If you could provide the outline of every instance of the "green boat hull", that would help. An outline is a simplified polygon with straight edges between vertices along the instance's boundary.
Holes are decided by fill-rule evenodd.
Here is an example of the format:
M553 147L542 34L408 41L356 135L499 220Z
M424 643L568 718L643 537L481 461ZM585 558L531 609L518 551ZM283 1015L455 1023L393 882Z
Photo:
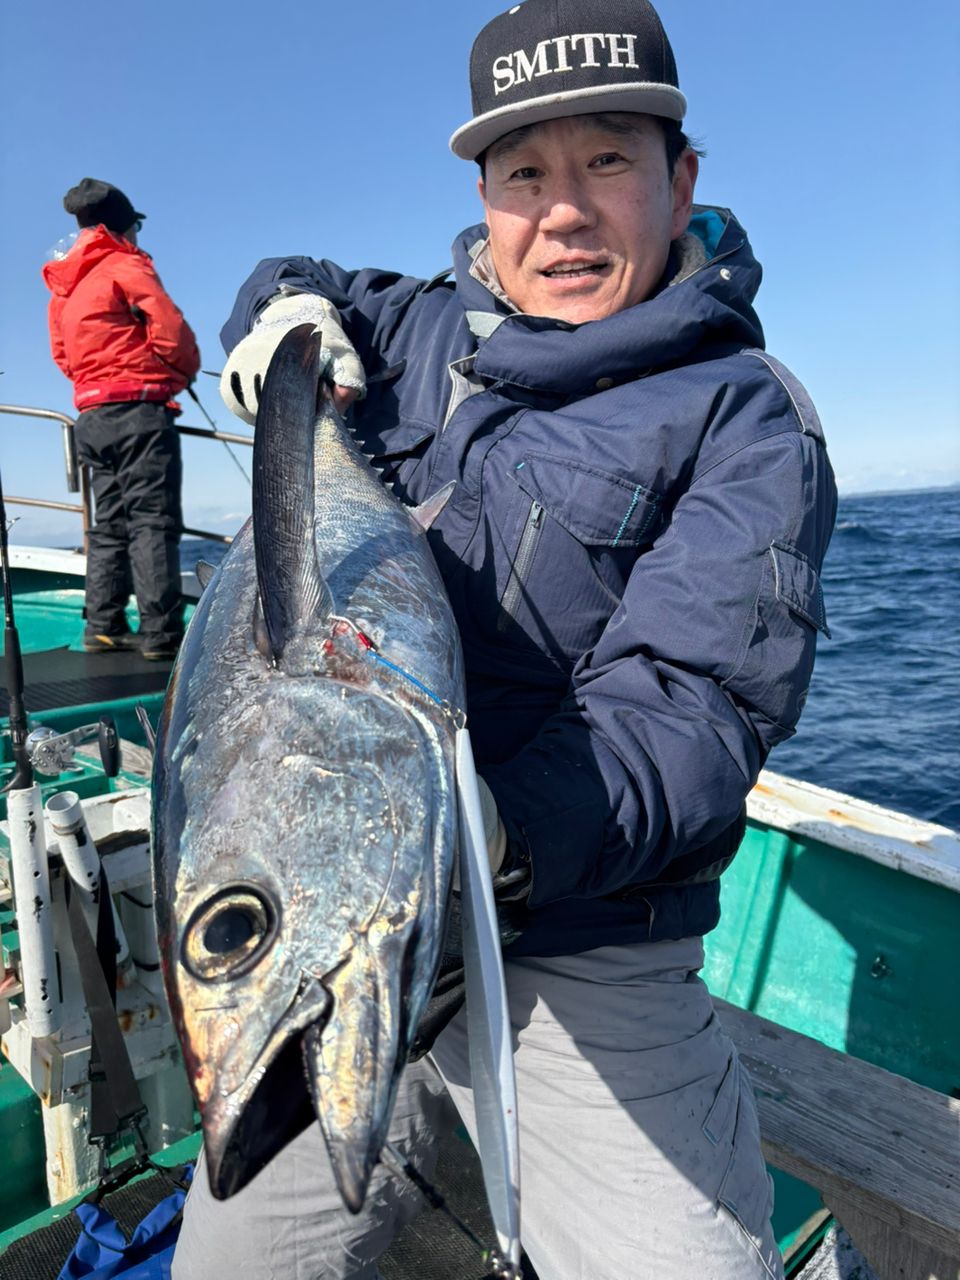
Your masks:
M782 832L751 821L736 861L723 878L721 925L707 938L704 977L714 995L932 1088L948 1093L960 1087L958 1073L950 1067L960 1062L960 1024L953 1014L954 992L942 979L944 959L954 952L960 932L960 894L816 841L794 839ZM46 1201L42 1162L43 1140L37 1099L11 1067L0 1065L0 1148L5 1152L4 1195L0 1199L0 1232L41 1210ZM782 1246L788 1245L800 1224L820 1205L818 1194L778 1172L775 1226ZM6 939L12 916L0 917Z
M943 981L960 936L960 894L950 885L894 868L868 856L751 818L740 852L723 879L721 924L707 939L704 977L714 995L941 1092L960 1093L960 1030L952 987ZM63 1213L47 1208L43 1136L38 1099L9 1064L0 1059L0 1149L5 1154L0 1182L0 1248L35 1224L33 1215ZM82 591L77 580L52 581L48 574L21 573L16 580L18 621L25 652L58 647L80 648ZM163 698L161 692L119 700L44 710L37 720L60 731L96 721L105 710L115 717L121 738L143 744L135 707L143 703L155 724ZM782 1249L789 1251L821 1204L816 1191L775 1171L776 1199L774 1226ZM44 785L48 794L68 786L85 798L103 792L109 784L92 764ZM0 909L0 933L5 949L17 947L13 913ZM9 758L8 739L0 740L0 763Z

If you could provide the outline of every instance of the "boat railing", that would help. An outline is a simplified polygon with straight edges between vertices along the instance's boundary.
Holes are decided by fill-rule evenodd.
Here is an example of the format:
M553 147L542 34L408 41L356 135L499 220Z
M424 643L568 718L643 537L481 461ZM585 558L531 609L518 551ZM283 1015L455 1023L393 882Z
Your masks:
M800 1228L785 1256L789 1274L798 1280L857 1275L919 1279L957 1277L960 1254L960 1187L956 1175L957 1128L960 1123L960 1101L734 1005L715 998L715 1009L754 1085L763 1151L769 1164L818 1190L826 1207L852 1238L856 1251L844 1247L845 1263L841 1270L816 1257L798 1273L790 1263L801 1257L805 1241L816 1235L826 1214L817 1213Z
M89 467L79 462L74 431L76 419L57 411L30 406L0 404L0 414L37 418L57 422L61 425L67 492L80 494L81 502L73 503L8 494L4 495L6 504L64 511L81 515L83 523L83 551L87 551L88 532L92 521L92 490ZM220 441L226 444L253 445L252 437L208 428L177 424L177 429L180 434ZM181 532L196 537L228 544L233 540L231 536L183 525Z

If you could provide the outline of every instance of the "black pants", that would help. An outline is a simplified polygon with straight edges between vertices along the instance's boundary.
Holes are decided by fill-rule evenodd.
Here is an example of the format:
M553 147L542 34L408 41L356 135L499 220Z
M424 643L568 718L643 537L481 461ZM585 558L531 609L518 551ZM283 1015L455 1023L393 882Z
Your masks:
M182 476L180 443L172 412L159 403L124 402L99 406L79 415L74 432L80 460L91 467L96 520L89 533L85 608L87 633L119 634L127 629L124 610L131 588L136 596L140 617L140 636L143 647L151 648L179 643L183 633L179 543L182 520L180 492Z

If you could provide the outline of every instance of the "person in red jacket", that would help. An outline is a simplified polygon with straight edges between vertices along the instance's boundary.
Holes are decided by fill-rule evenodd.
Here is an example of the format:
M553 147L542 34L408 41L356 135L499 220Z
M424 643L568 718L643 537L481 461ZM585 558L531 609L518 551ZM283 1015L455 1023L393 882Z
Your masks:
M139 647L148 660L172 660L183 634L179 555L182 468L174 396L191 384L201 361L193 332L164 289L149 255L136 245L144 217L118 188L97 179L85 178L64 196L64 209L76 217L81 233L66 255L43 266L43 279L51 291L49 322L53 359L73 384L77 417L75 435L80 460L91 468L95 508L94 526L89 531L83 647L89 653ZM132 587L140 613L140 630L135 637L126 625L125 606Z

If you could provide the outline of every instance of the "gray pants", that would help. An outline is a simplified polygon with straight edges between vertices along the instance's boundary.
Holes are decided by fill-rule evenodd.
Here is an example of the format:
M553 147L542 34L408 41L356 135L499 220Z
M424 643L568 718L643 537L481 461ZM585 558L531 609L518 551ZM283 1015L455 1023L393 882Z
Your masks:
M770 1226L771 1184L762 1159L754 1102L746 1075L697 974L704 956L699 938L642 945L607 947L577 956L508 960L506 978L515 1046L521 1150L522 1240L542 1280L781 1280L782 1266ZM231 1280L238 1276L287 1280L376 1280L376 1261L399 1228L419 1210L418 1197L381 1168L377 1171L366 1207L354 1218L340 1204L318 1126L312 1126L281 1153L247 1188L225 1203L212 1200L202 1163L187 1201L172 1280ZM429 1176L437 1136L461 1119L475 1137L463 1012L439 1037L430 1058L406 1068L394 1116L392 1138Z

